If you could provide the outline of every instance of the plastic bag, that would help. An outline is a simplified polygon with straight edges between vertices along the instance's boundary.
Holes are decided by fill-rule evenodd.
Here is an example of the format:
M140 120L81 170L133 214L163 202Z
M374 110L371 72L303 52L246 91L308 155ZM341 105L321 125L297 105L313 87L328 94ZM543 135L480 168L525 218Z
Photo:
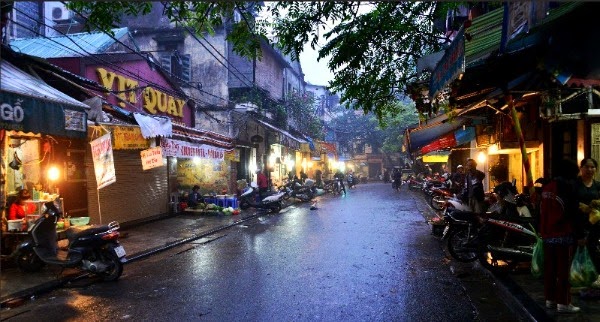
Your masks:
M533 248L532 258L531 265L531 272L534 277L537 278L541 277L543 274L544 261L543 240L539 237L536 236L536 242Z
M597 278L598 274L589 254L587 247L583 246L579 246L577 249L572 262L569 274L569 281L572 287L586 287L591 285Z

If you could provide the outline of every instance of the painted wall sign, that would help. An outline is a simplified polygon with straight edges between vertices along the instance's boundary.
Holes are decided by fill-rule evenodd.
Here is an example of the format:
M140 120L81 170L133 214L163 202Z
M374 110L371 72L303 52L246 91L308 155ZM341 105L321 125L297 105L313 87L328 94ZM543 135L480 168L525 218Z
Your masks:
M171 156L181 158L194 158L196 157L210 159L224 160L225 150L223 149L207 145L199 145L182 141L169 139L165 138L161 138L161 147L163 150L164 156Z
M183 118L183 109L186 103L185 100L177 98L151 86L146 86L142 91L142 107L151 114L165 113L173 117ZM128 102L134 105L138 105L137 96L137 90L140 86L138 81L124 76L114 72L106 70L105 68L100 67L95 70L102 85L107 89L119 92L117 95L124 101ZM125 102L118 102L119 106L126 107Z
M165 165L164 164L162 153L162 147L155 147L149 149L140 151L141 158L143 170L146 170L158 167Z

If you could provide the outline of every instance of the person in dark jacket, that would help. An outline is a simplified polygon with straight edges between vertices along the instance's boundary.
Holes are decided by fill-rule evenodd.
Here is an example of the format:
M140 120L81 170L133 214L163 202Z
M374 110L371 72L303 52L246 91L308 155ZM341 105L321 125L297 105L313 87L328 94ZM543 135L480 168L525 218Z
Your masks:
M540 208L540 233L543 240L544 260L544 291L546 308L556 308L559 313L577 313L581 308L572 305L569 280L569 272L575 244L585 245L584 230L584 223L579 207L576 190L576 180L579 169L575 161L564 159L558 169L557 176L542 188Z
M476 168L478 163L473 159L467 159L466 166L465 187L469 205L474 213L482 213L485 211L484 206L484 201L485 197L483 185L483 179L485 178L485 174L481 171Z
M198 185L194 185L188 197L188 201L187 202L189 207L195 207L199 205L199 204L203 202L203 199L199 191L200 187Z

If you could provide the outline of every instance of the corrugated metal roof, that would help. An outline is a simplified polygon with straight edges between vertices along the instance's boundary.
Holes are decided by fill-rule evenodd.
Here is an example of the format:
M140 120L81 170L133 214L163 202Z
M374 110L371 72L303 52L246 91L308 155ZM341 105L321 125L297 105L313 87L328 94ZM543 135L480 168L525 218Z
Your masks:
M78 33L55 37L41 37L11 40L10 46L13 50L30 55L45 58L72 57L78 57L87 56L94 54L104 53L108 48L116 42L111 36L103 32L89 32L84 33ZM128 34L128 28L113 29L114 34L114 38L119 39Z
M471 26L464 31L472 36L472 41L465 41L465 59L466 67L472 67L479 64L493 52L499 50L502 34L502 27L504 11L502 7L474 19ZM528 35L535 34L536 31L575 9L584 4L581 2L570 2L561 4L558 8L552 9L546 17L530 30L528 34L518 36L509 42L509 47L519 47L518 44L510 46L511 42L514 44ZM515 50L521 50L522 48L514 49Z
M502 7L492 11L487 14L474 18L471 26L464 31L472 36L472 40L470 41L465 40L465 58L466 68L482 59L486 58L492 52L500 48L499 47L501 38L503 15L504 10Z
M1 67L0 82L0 90L26 96L54 102L86 108L88 108L87 105L78 101L64 93L56 89L39 79L35 78L31 75L25 72L3 59L0 63Z

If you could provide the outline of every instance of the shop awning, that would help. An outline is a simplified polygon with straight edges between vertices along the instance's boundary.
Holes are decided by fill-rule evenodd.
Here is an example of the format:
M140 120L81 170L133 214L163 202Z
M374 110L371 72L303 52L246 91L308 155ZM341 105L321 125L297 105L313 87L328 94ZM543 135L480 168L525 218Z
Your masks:
M87 133L87 115L85 111L87 105L80 102L16 67L2 59L0 75L0 102L1 106L0 125L1 129L47 134L73 138L85 138Z
M445 122L437 123L423 127L410 130L408 132L409 151L413 152L452 132L466 124L469 119L461 117L457 117L451 120L447 119Z
M307 141L296 137L292 135L288 132L284 130L278 128L264 121L260 120L256 120L256 121L270 129L279 133L282 134L279 138L279 142L278 143L288 147L296 150L300 150L301 148L300 144L304 143L308 143Z
M234 148L233 138L231 138L214 132L187 127L176 123L173 123L173 139L184 141L191 143L198 144L205 144L230 151Z

